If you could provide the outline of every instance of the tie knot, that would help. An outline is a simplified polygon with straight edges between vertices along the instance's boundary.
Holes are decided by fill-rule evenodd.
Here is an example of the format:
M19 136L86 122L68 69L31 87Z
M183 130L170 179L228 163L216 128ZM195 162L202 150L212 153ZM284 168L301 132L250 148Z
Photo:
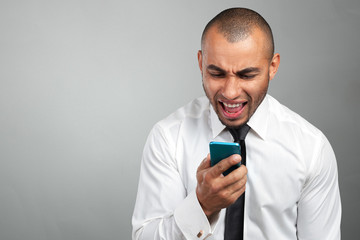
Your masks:
M249 132L250 128L247 124L245 124L237 128L229 128L229 132L230 132L234 139L234 142L240 142L240 140L244 140L248 132Z

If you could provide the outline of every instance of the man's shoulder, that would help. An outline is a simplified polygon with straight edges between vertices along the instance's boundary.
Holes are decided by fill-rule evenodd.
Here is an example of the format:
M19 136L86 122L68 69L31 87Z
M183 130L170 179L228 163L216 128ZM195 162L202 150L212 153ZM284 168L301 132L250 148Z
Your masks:
M319 137L324 134L320 131L320 130L307 120L291 109L284 105L274 98L270 96L268 96L270 113L271 117L276 119L281 125L286 126L294 130L294 131L298 131L306 135L310 135L314 137Z
M191 133L191 136L195 132L199 132L202 127L202 129L207 128L208 117L210 113L209 109L210 105L208 99L204 96L195 99L185 105L158 122L154 125L150 134L151 135L161 136L166 140L168 144L175 143L181 134L186 139Z
M178 125L185 121L188 121L192 119L198 119L203 118L208 116L210 104L206 96L202 96L195 99L183 106L178 109L163 119L158 122L157 125L162 127L165 128L169 128L174 125Z

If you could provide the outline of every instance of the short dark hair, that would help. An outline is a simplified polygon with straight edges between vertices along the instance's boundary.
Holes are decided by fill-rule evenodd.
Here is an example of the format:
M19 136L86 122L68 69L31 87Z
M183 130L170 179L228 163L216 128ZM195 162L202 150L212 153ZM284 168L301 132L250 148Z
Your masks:
M212 19L206 26L202 34L201 43L202 47L205 40L206 34L211 27L216 26L218 31L223 34L227 41L232 42L237 42L245 39L253 32L254 28L258 28L263 31L268 39L269 44L268 48L272 59L274 52L274 41L272 32L271 28L265 19L258 13L250 9L244 8L231 8L225 10L221 12Z

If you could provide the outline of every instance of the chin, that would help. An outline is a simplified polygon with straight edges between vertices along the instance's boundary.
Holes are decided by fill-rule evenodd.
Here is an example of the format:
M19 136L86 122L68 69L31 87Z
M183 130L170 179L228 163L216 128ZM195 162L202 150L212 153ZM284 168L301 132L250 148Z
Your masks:
M237 128L247 123L248 121L248 119L242 120L243 119L230 120L226 119L226 120L219 118L220 122L224 125L229 128Z

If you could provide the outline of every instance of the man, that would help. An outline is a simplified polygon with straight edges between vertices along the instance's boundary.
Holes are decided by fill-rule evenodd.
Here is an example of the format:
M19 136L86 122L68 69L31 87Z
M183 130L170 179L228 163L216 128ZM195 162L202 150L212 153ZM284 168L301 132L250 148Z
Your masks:
M340 228L341 210L336 161L332 148L324 135L312 125L267 94L269 81L273 79L278 69L280 61L280 54L274 54L273 36L269 25L259 14L251 10L242 8L224 10L208 23L203 32L201 46L202 50L198 52L198 60L206 96L194 100L154 126L145 145L141 168L138 193L133 218L133 239L256 239L340 239ZM211 167L208 145L210 141L233 142L237 131L245 128L249 129L245 139L246 143L246 156L232 155ZM239 162L246 159L246 166L243 165L225 176L221 173ZM234 220L229 220L229 216L239 211L246 211ZM235 224L235 229L241 229L239 237L230 236ZM234 207L240 200L244 201L240 207Z

